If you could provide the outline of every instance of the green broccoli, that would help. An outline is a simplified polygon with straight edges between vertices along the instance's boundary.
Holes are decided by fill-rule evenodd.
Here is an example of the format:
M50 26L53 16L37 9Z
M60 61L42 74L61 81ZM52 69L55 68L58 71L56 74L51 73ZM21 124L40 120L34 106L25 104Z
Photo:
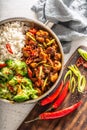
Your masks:
M14 87L17 83L18 83L17 78L15 75L8 83L10 83L8 84Z
M0 98L11 100L13 100L13 96L9 91L7 88L8 87L2 88L0 86Z
M22 85L25 85L23 86L30 88L28 89L32 89L33 85L30 79L26 77L23 77L21 81Z
M11 59L6 60L5 62L9 68L13 69L14 71L16 66L15 65L15 61Z
M13 76L14 75L12 70L7 67L5 67L1 69L1 73L6 77L7 77L8 80L10 80Z
M29 97L26 93L26 90L22 90L21 92L14 96L13 100L17 102L22 102L29 99Z
M8 79L7 75L4 75L4 74L0 72L0 83L6 82Z
M27 67L26 63L22 61L16 60L15 63L16 68L15 69L16 73L21 75L24 76L27 74Z
M10 69L11 67L12 71L13 69L16 74L21 74L19 75L25 76L27 73L27 66L25 62L19 60L15 60L9 59L5 61L5 62Z

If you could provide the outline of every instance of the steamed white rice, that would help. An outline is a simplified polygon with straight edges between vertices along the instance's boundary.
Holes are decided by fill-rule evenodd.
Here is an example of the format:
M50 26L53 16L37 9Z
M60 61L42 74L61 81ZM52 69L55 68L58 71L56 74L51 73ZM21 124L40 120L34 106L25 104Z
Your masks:
M23 29L24 23L22 22L18 22L18 21L16 22L7 23L5 24L0 26L0 61L5 61L7 59L20 59L22 55L22 49L25 43L25 35L23 33ZM11 46L13 53L14 54L10 54L6 48L6 44L9 43Z

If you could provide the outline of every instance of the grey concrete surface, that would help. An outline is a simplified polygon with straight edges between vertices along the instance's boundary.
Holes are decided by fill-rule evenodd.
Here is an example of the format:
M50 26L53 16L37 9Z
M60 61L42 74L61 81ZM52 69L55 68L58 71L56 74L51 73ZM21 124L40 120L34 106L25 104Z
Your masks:
M0 101L0 130L16 130L17 128L21 123L34 106L36 104L11 104L5 103ZM37 0L0 0L0 20L1 20L12 17L24 17L36 19L36 15L32 12L30 8ZM78 46L83 45L87 46L87 38L83 38L79 39L77 41L73 41L72 43L72 46L70 51L71 52L66 55L65 56L65 63L72 54Z

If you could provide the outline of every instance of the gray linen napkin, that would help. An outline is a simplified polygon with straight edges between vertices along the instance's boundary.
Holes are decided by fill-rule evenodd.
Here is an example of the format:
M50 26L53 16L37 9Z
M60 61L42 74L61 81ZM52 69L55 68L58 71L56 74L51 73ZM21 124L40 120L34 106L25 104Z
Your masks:
M32 6L32 10L37 14L38 21L39 20L44 23L48 20L54 23L54 27L53 25L52 29L56 34L62 42L63 47L65 47L65 50L63 50L67 53L70 49L70 41L72 41L78 39L80 37L87 37L87 0L38 0L36 4Z

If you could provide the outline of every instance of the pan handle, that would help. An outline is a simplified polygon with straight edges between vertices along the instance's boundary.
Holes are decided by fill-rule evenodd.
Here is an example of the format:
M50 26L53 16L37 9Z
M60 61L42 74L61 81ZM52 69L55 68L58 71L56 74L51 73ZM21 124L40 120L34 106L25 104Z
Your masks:
M47 27L52 28L54 24L55 23L53 23L48 20L45 22L45 26L49 26Z

